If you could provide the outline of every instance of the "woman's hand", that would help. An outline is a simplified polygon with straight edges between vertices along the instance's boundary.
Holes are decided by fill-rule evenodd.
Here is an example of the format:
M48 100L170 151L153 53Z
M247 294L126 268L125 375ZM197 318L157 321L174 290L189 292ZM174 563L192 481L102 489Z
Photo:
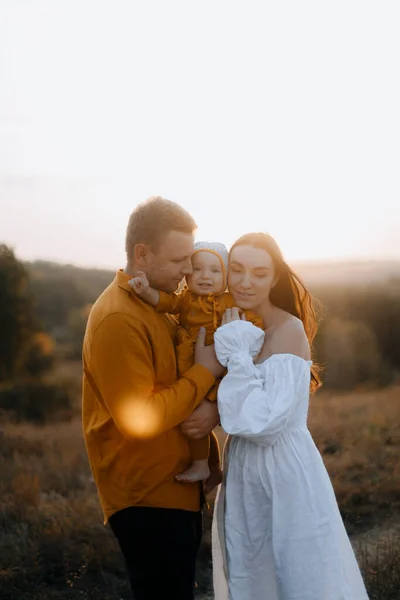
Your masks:
M238 320L246 320L245 314L238 307L234 307L232 308L227 308L224 313L221 321L221 325L224 325L233 321Z

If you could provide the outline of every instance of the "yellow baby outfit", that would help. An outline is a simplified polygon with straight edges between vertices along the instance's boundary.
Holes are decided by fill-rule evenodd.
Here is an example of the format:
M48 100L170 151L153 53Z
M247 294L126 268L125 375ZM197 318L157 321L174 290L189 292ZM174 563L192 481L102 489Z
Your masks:
M178 372L180 377L194 365L194 347L200 328L204 327L206 331L206 345L212 344L214 332L221 324L222 318L226 309L235 307L235 303L230 293L226 291L228 252L223 244L198 242L195 245L195 253L207 251L212 253L219 257L223 270L224 278L223 291L219 294L211 294L207 296L199 296L186 287L178 293L168 294L159 290L159 302L156 308L157 312L179 315L179 327L177 331L176 344L176 351ZM190 445L194 460L206 458L209 450L209 441L206 437L204 440L191 441ZM246 319L258 327L263 328L263 319L251 311L244 311ZM208 400L216 401L217 396L218 382L210 391L207 396Z

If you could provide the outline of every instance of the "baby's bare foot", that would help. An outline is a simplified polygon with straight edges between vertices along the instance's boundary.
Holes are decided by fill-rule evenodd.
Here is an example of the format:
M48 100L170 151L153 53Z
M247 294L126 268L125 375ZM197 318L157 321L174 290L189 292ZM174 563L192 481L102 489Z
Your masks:
M210 475L210 471L207 460L202 461L194 461L191 466L187 470L180 474L175 477L178 481L182 482L186 482L190 483L200 481L204 481L208 479Z

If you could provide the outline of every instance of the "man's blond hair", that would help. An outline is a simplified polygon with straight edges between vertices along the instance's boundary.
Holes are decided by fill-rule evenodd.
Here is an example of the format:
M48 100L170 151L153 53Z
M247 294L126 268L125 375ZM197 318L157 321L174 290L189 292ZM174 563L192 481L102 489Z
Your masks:
M126 240L125 247L128 261L132 261L135 244L145 244L151 247L152 251L156 252L164 236L170 231L178 231L186 233L193 233L197 228L197 224L191 215L182 207L178 204L174 202L159 196L153 196L138 205L131 214L129 220L126 233Z

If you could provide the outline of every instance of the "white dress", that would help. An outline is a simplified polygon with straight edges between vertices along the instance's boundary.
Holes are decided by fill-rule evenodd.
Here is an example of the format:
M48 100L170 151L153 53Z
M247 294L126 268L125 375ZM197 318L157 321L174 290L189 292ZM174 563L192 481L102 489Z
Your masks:
M276 354L256 366L251 357L258 354L263 344L264 332L247 321L234 321L217 329L214 337L216 353L220 362L229 368L219 387L218 401L222 427L230 436L225 452L224 481L218 493L212 528L213 570L215 600L368 600L362 577L342 520L331 483L320 454L313 441L307 426L311 362L292 354Z

